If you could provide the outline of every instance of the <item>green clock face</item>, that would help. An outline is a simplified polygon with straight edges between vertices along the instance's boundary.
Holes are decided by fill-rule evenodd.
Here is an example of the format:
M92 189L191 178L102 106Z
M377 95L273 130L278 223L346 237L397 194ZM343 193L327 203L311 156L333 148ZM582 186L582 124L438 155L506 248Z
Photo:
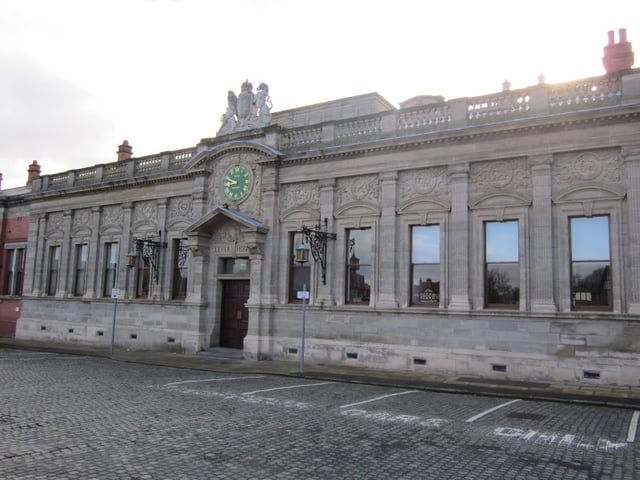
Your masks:
M240 200L248 194L251 187L252 178L251 171L240 165L234 165L228 169L223 179L223 190L226 197L231 200Z

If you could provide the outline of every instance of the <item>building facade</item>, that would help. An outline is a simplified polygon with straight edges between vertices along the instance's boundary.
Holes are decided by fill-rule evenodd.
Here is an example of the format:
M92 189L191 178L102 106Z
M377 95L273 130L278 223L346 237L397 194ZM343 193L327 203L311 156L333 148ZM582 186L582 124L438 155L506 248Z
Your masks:
M4 243L5 266L11 249L24 248L22 308L15 332L16 338L109 345L117 295L116 346L194 352L216 345L243 349L245 358L298 360L301 350L301 291L310 291L306 314L306 361L403 371L538 380L567 380L638 386L640 353L640 70L627 67L603 75L562 84L544 84L472 98L414 97L396 108L375 92L272 114L267 85L254 89L246 81L237 97L232 91L218 135L186 149L135 159L127 142L120 146L118 162L34 178L29 192L3 198L6 218L28 218L28 239ZM302 244L313 251L309 263L296 263L296 250Z

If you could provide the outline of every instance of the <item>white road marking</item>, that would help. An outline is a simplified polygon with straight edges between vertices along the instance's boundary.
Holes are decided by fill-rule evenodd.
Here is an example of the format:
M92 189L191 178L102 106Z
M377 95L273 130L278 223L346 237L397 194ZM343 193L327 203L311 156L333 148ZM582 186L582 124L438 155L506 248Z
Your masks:
M466 423L471 423L495 411L510 405L519 401L521 400L519 399L515 399L487 410L470 418L466 420Z
M592 439L584 439L572 434L563 434L556 432L540 432L533 430L526 430L517 428L505 427L498 427L493 430L493 434L497 436L544 445L556 445L566 447L572 446L578 448L597 450L603 450L607 452L614 451L625 448L627 444L618 442L619 443L612 442L608 439L604 438Z
M259 393L281 390L300 388L317 386L330 384L334 382L319 382L321 383L306 384L296 385L283 387L279 387L273 388L242 393L243 396L253 395Z
M171 386L187 384L194 383L200 383L222 381L228 381L249 379L265 378L261 375L259 376L255 376L233 377L226 377L206 379L196 380L189 380L177 382L168 383L163 386Z
M374 412L374 413L358 409L350 409L348 410L343 410L340 414L345 416L369 419L381 422L405 424L418 424L419 426L431 428L439 428L450 422L445 419L431 418L425 419L419 416L407 415L399 415L386 412Z
M48 355L50 356L29 357L9 356L4 357L0 357L0 360L21 361L31 361L54 360L85 360L94 357L82 356L60 356L56 355L54 356Z
M412 393L416 393L416 391L410 391L412 390L408 391L405 391L386 395L359 402L354 403L340 406L339 409L347 408L364 404L369 403L388 398L396 396L409 394Z
M636 436L638 424L640 417L640 411L635 411L632 416L629 427L627 437L627 442L634 442Z

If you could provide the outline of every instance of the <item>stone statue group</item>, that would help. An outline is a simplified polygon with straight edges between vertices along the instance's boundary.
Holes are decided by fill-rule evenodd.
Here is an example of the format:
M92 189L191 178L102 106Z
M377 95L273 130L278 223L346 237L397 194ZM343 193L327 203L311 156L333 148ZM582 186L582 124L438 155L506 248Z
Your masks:
M253 85L247 80L241 85L241 92L238 96L232 91L228 91L228 104L226 112L221 117L222 124L217 135L225 134L248 129L263 127L269 125L271 121L271 110L272 106L269 95L269 89L267 83L260 83L256 94L253 93Z

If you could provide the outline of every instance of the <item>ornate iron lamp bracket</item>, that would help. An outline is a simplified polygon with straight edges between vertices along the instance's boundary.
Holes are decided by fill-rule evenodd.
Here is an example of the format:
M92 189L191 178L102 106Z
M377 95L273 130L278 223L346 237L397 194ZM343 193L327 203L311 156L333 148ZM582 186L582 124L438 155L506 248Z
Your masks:
M336 234L327 232L328 221L325 217L323 228L320 224L316 224L313 228L306 227L304 224L302 227L302 232L306 240L310 245L311 252L315 262L319 263L321 267L321 275L322 281L326 286L326 261L327 239L335 240L337 238Z
M149 238L147 237L134 239L136 244L136 248L139 253L139 255L144 261L148 261L152 269L153 277L156 283L159 283L160 250L167 248L167 242L161 242L162 232L158 230L158 240L156 241L154 237Z

